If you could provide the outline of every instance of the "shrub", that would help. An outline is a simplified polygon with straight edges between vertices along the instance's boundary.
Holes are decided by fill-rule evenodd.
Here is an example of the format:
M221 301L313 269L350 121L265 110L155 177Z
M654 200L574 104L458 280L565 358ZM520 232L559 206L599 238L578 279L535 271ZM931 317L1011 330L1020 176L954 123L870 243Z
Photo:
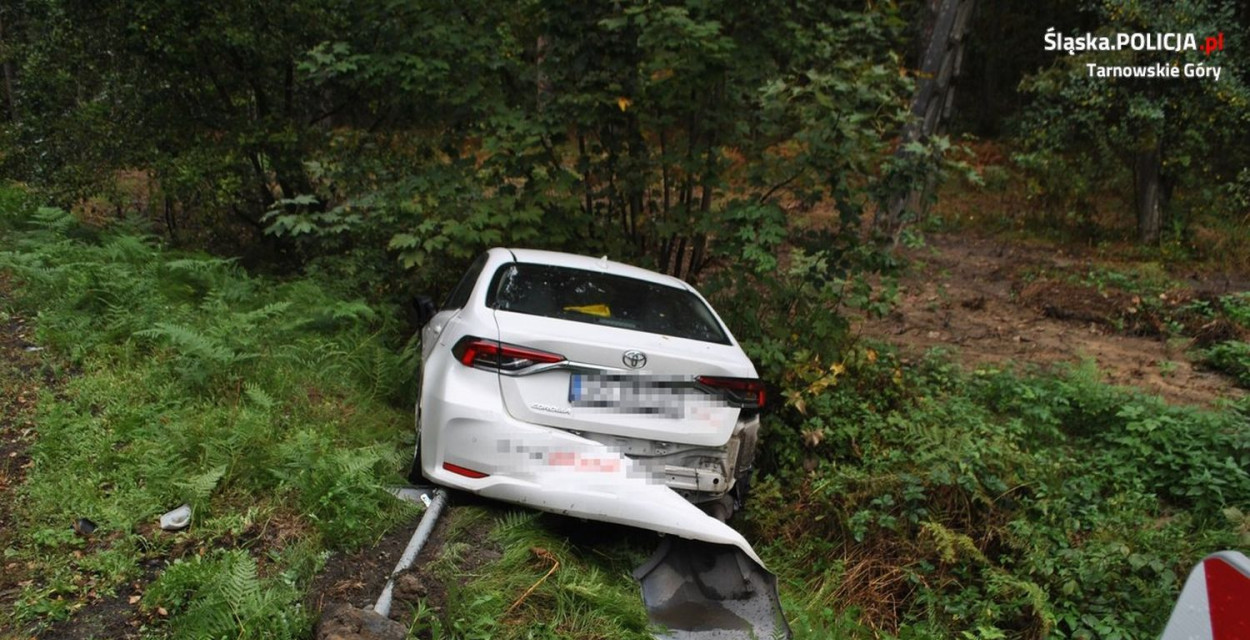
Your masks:
M1244 418L1231 410L1219 413L1167 406L1161 400L1107 387L1090 367L1046 375L985 370L967 374L935 357L905 368L890 354L860 346L835 369L799 371L787 382L785 409L770 420L768 447L776 468L758 481L747 515L756 540L769 540L761 554L790 583L793 605L809 612L830 609L829 620L843 620L854 611L859 622L904 637L1150 637L1160 630L1189 567L1208 552L1236 545L1236 533L1222 512L1244 506L1250 493L1250 452Z

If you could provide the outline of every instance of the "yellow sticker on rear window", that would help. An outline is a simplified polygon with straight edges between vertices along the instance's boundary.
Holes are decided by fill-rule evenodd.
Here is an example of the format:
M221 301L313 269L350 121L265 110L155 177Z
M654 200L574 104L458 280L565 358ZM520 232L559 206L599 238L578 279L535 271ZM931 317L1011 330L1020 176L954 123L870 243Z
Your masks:
M591 315L607 318L611 318L611 312L609 307L605 304L592 304L594 305L574 306L567 306L562 309L565 311L571 311Z

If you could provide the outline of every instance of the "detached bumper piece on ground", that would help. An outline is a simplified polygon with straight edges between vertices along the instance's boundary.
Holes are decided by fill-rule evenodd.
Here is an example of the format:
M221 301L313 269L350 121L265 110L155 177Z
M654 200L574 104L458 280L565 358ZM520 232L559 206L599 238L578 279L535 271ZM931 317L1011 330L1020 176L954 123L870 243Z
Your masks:
M643 596L650 620L668 631L657 637L665 640L697 640L790 638L790 633L779 602L775 577L735 546L708 543L667 537L649 560L634 571L634 577L641 583Z

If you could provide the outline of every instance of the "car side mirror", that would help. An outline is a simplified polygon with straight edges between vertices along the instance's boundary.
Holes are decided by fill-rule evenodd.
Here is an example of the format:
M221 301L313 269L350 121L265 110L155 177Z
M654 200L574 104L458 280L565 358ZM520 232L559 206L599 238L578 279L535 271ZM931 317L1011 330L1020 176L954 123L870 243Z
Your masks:
M431 297L424 295L419 295L414 297L412 303L412 307L418 329L423 328L433 317L438 312L434 302Z

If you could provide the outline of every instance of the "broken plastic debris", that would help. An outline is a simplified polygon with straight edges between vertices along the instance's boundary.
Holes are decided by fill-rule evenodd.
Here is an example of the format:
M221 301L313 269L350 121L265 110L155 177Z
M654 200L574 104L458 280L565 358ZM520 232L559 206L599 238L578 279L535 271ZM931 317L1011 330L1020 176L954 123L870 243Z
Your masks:
M192 513L189 505L183 503L183 505L162 515L160 519L160 526L163 530L170 531L181 530L189 525Z
M44 347L38 346L27 346L24 351L31 352L39 352L44 350Z
M94 522L86 518L80 518L74 522L73 527L74 531L82 535L90 535L96 530L97 526Z
M414 487L394 487L387 490L399 499L416 504L419 503L427 507L430 505L431 495L430 495L434 488L430 486L418 486Z

